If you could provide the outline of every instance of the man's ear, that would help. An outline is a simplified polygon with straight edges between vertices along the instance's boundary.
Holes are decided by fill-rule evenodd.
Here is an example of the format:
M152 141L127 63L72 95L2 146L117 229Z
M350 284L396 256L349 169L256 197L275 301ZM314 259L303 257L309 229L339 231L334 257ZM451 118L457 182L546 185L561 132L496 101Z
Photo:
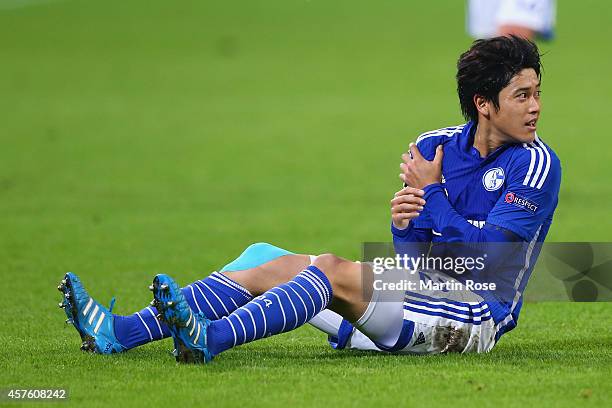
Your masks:
M488 100L484 97L480 95L477 94L473 96L473 101L479 113L488 119L490 114L490 104Z

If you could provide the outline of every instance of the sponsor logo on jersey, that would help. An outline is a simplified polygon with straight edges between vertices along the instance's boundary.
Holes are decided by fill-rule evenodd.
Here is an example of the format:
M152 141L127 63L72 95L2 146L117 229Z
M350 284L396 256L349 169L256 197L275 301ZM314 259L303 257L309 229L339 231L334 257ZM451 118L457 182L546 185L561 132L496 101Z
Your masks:
M446 184L446 180L443 174L441 176L441 184ZM445 188L443 188L444 192L448 199L449 196L448 191L446 188Z
M481 220L472 220L468 219L467 221L474 226L480 228L478 229L482 229L484 226L486 222L487 221Z
M505 194L504 201L507 203L524 209L530 212L535 213L540 205L526 198L520 196L512 192L508 192Z
M503 185L505 178L504 170L500 167L496 167L488 170L483 176L482 181L483 185L487 191L494 191L499 189Z
M485 220L475 220L467 219L468 222L472 225L480 229L482 229L484 226L486 222ZM439 232L434 229L432 229L432 231L433 235L438 236L442 236L442 233Z

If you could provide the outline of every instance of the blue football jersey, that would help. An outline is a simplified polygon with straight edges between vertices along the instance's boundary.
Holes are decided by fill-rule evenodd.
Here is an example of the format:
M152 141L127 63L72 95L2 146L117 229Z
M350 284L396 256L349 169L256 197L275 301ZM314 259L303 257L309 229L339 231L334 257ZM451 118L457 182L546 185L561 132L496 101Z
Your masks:
M553 150L538 137L531 143L505 144L483 159L473 145L476 126L472 121L467 124L435 130L419 136L415 143L426 160L433 160L437 146L441 144L444 148L442 168L442 184L431 189L442 188L450 205L441 202L439 193L437 200L447 207L438 207L428 201L419 217L411 221L410 234L392 227L395 242L413 240L431 242L430 256L443 256L444 245L435 244L454 242L469 242L481 228L499 227L514 234L519 241L507 249L513 253L506 256L501 264L477 277L481 281L496 283L498 288L495 292L485 291L479 293L489 304L497 332L496 339L516 326L522 303L522 295L539 254L540 244L544 241L552 222L554 211L557 205L561 178L561 163Z

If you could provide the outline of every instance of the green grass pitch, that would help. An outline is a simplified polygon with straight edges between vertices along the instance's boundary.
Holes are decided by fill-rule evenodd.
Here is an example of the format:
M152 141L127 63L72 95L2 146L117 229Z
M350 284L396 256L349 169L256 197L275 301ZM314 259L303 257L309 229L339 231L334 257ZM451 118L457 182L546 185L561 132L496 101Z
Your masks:
M169 273L185 284L204 276L229 261L251 242L266 241L304 253L331 252L358 259L362 241L388 241L389 200L398 186L399 155L421 131L462 123L455 94L454 63L470 41L464 33L463 1L430 2L345 0L191 1L60 1L6 0L0 2L0 274L2 281L0 345L0 388L68 387L72 406L122 406L369 406L609 406L612 396L612 304L526 303L518 327L489 354L417 357L331 351L322 334L309 327L228 351L207 367L177 366L170 354L171 340L157 342L115 357L81 354L76 331L64 325L56 284L66 271L78 272L92 295L103 302L116 295L118 313L131 313L151 300L146 287L157 272ZM612 59L609 52L611 6L605 0L559 1L557 39L544 44L543 115L538 132L559 154L564 170L560 202L548 241L610 241L611 153L609 146Z

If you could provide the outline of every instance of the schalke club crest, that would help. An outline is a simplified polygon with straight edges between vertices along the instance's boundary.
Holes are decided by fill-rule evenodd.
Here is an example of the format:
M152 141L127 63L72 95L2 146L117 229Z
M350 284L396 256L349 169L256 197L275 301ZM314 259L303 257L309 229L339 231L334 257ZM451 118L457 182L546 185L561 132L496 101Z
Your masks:
M497 167L489 170L485 173L482 179L483 185L487 191L494 191L498 189L503 185L505 178L504 172L502 168Z

